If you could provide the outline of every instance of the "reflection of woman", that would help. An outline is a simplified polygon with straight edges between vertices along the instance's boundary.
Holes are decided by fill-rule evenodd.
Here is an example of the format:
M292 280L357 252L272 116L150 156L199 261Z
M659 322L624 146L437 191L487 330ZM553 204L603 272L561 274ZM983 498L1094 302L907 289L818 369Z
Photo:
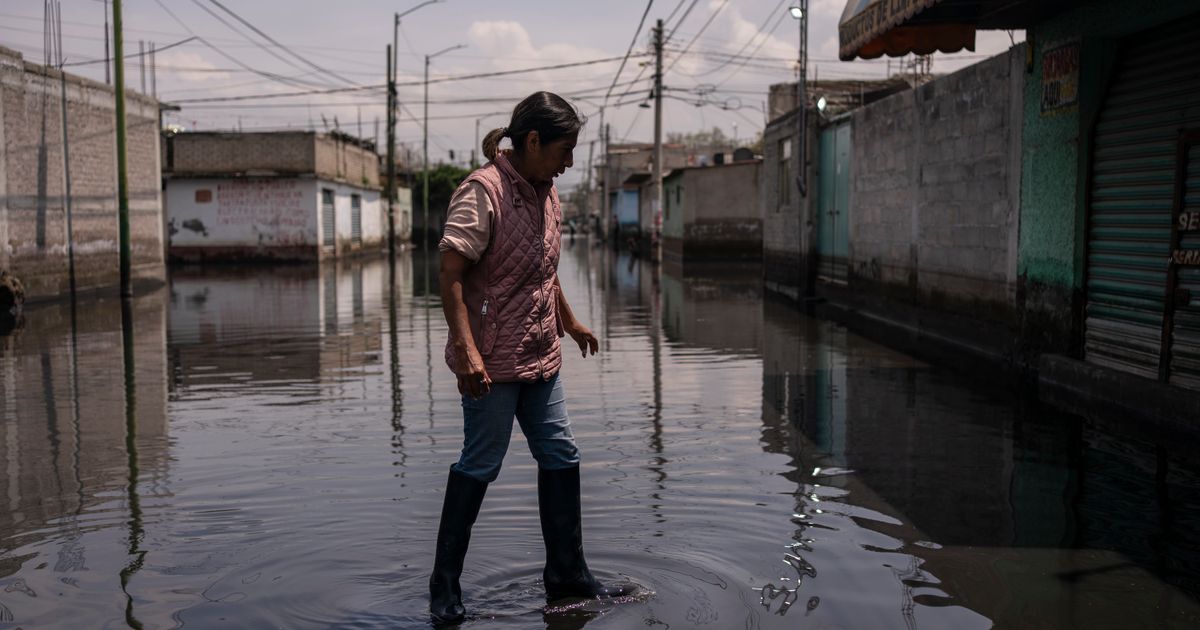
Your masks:
M496 479L508 447L515 415L538 464L538 502L547 559L543 575L548 598L614 596L625 591L603 586L589 572L582 549L578 452L571 434L559 370L562 361L559 337L569 333L585 357L599 348L594 334L575 319L557 280L562 215L553 179L572 165L572 154L582 122L573 107L558 95L539 91L516 105L509 127L492 131L483 141L483 152L490 162L470 175L452 197L441 244L441 296L450 334L445 359L456 375L463 403L465 442L458 462L451 466L439 528L434 569L430 580L431 612L436 622L456 622L464 617L459 581L472 527L489 483ZM512 153L496 151L503 137L512 139Z

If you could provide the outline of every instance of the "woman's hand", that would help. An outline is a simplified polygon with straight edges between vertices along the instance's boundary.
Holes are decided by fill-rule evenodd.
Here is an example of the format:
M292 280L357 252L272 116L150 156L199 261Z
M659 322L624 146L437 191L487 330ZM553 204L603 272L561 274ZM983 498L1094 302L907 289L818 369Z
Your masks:
M570 326L564 326L564 330L578 345L584 358L588 357L589 351L592 356L598 351L598 340L592 332L585 326L576 322L572 322Z
M483 360L473 343L456 343L454 347L455 359L455 365L454 372L457 377L459 392L463 395L475 399L481 398L490 392L491 381L486 371Z

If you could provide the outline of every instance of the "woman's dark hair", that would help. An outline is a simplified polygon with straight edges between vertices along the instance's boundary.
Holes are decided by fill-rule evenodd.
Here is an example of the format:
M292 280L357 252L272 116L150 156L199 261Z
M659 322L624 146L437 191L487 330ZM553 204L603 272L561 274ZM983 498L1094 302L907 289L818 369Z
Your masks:
M495 159L501 138L507 137L512 140L515 152L523 151L525 139L531 131L537 131L541 143L548 143L563 137L578 133L587 120L567 101L554 93L539 91L525 98L514 109L510 123L507 127L495 129L487 134L482 143L483 154L489 160Z

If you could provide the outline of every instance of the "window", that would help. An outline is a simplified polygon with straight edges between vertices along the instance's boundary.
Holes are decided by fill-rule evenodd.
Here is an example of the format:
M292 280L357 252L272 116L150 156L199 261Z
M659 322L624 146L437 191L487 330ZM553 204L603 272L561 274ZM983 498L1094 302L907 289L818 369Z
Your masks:
M778 142L778 155L777 192L778 202L776 212L782 211L783 207L790 205L791 179L792 172L791 161L791 139L787 138Z

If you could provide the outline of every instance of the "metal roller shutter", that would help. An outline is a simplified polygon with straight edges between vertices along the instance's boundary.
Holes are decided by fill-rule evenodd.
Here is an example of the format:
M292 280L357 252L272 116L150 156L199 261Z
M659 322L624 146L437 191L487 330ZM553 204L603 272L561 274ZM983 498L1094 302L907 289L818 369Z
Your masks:
M1200 40L1194 36L1200 22L1196 16L1135 37L1124 51L1111 88L1106 97L1094 135L1088 233L1085 353L1087 361L1155 379L1163 378L1162 359L1174 217L1173 211L1181 129L1200 129ZM1194 320L1184 317L1188 327L1184 336L1197 334Z
M329 189L321 189L321 215L322 221L323 243L324 247L331 247L335 246L336 240L336 227L334 197L334 192Z

